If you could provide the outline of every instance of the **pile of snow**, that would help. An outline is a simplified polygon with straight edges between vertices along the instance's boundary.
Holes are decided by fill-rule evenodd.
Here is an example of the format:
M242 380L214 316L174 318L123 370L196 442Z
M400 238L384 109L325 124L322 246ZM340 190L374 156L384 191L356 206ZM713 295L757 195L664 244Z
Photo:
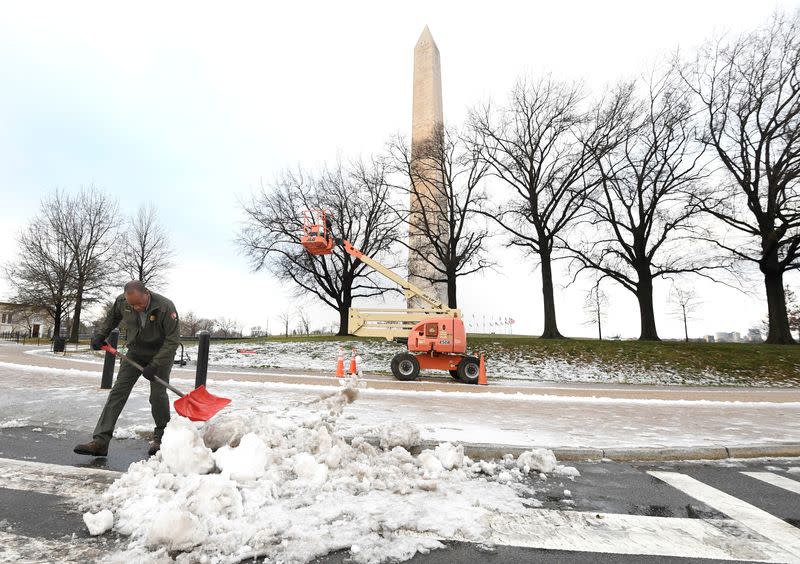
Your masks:
M0 429L13 428L18 428L27 426L30 422L28 420L20 419L12 419L0 423Z
M464 455L463 446L443 443L414 457L407 448L419 443L419 431L406 422L380 436L384 448L374 447L360 436L348 443L337 430L337 423L346 405L355 399L357 392L348 388L305 404L306 410L293 405L273 414L255 410L223 414L204 424L174 417L167 427L159 455L135 464L106 491L98 505L113 511L114 530L130 538L126 548L109 559L113 562L152 562L173 559L177 562L235 562L256 557L268 561L307 562L333 551L349 549L351 561L360 563L404 560L442 546L436 538L458 538L479 543L489 539L489 518L498 512L517 513L540 502L522 495L524 488L519 484L529 475L559 469L551 451L538 450L494 462L474 462Z
M104 509L96 513L87 512L83 514L83 519L91 536L101 535L112 528L114 520L112 512L107 509Z
M206 474L215 468L213 452L204 444L202 437L188 420L176 416L169 425L170 432L163 435L161 447L161 457L168 473L179 475Z
M421 444L420 430L417 426L405 421L399 421L386 425L382 425L377 431L381 448L386 449L390 449L399 446L409 450Z
M153 430L152 425L146 425L141 424L137 425L132 425L125 427L119 427L114 429L113 434L113 439L133 439L152 438Z

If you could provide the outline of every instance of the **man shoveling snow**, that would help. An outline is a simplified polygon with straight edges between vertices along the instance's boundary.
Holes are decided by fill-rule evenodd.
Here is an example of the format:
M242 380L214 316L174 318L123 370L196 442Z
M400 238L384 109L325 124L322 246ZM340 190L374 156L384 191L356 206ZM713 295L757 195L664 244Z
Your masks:
M174 304L164 296L150 292L141 281L130 281L125 285L123 294L117 298L98 333L93 337L91 345L93 350L100 350L112 330L123 322L127 331L128 356L143 367L141 371L129 363L122 363L115 383L111 390L94 432L93 441L75 446L74 452L92 456L106 456L116 423L139 376L143 376L150 381L150 405L155 425L153 441L148 454L153 455L159 451L164 430L170 419L170 407L166 388L154 380L154 375L168 383L174 357L180 340L178 316Z

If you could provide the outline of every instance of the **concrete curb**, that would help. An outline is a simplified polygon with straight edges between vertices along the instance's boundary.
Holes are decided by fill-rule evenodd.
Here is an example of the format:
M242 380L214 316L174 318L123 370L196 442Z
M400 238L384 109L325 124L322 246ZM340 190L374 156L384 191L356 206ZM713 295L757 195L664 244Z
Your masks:
M717 460L741 458L782 457L800 457L800 443L782 443L769 445L706 446L662 448L652 447L614 448L604 449L556 448L551 449L559 461L607 460L622 461L670 461L693 460ZM513 447L506 449L495 446L485 449L480 445L465 445L465 453L472 458L481 458L484 453L496 458L496 454L503 451L516 456L532 447Z
M677 447L651 447L609 448L605 449L572 447L555 448L534 446L512 445L497 445L485 443L455 443L464 446L464 454L475 460L483 460L500 459L507 455L518 456L524 452L536 448L550 448L559 461L598 461L603 460L626 461L671 461L694 460L717 460L741 458L765 458L800 457L800 443L779 443L763 445L711 446ZM416 454L425 449L433 449L443 441L423 440L420 445L411 451ZM371 437L366 440L375 447L379 446L379 439Z

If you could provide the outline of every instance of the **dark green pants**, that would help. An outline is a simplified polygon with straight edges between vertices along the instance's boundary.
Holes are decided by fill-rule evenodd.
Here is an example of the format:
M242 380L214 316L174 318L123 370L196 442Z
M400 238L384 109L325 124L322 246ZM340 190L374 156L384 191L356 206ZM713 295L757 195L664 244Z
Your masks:
M134 385L141 375L141 372L126 362L122 361L116 380L108 396L107 400L94 431L93 439L107 445L110 442L117 420L123 409ZM170 406L166 388L160 384L150 381L150 394L149 398L152 414L155 424L154 439L160 442L165 427L170 419ZM158 369L157 376L168 383L172 365L168 365L164 368ZM135 356L130 354L131 358L140 364L145 366L151 359L147 357Z

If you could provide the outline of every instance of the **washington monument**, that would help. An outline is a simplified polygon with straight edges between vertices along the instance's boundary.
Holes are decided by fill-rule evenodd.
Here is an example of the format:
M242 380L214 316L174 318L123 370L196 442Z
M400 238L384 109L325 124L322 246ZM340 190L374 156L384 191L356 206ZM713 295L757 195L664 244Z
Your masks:
M438 260L433 252L427 252L431 245L430 233L437 231L442 222L447 203L442 201L445 196L440 177L436 174L437 166L424 156L441 140L443 132L443 113L440 53L427 25L419 38L414 50L412 125L412 167L415 171L410 200L411 219L409 229L409 281L446 303L447 299L446 283L433 283L429 280L440 275L429 262ZM408 308L423 308L422 302L412 299L408 301Z

